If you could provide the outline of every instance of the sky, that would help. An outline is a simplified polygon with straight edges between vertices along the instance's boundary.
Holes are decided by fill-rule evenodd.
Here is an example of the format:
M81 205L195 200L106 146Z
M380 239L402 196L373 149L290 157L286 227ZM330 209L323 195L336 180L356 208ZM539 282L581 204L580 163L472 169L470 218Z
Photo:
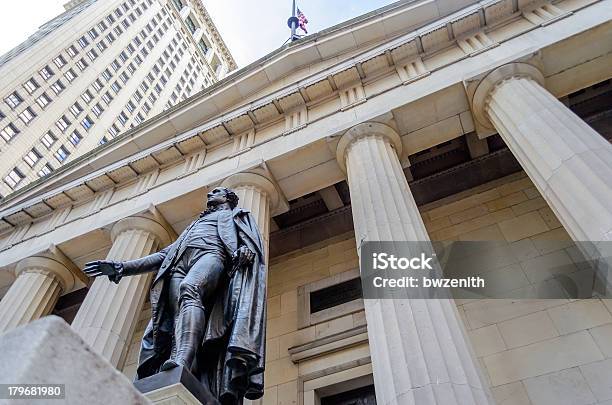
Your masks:
M289 36L289 29L286 23L291 11L291 0L202 0L240 68L282 46ZM19 44L36 31L39 26L63 12L63 4L69 0L20 0L18 1L4 1L0 18L0 54L3 54ZM301 0L296 3L309 20L307 27L310 34L324 29L373 10L394 2L389 0Z

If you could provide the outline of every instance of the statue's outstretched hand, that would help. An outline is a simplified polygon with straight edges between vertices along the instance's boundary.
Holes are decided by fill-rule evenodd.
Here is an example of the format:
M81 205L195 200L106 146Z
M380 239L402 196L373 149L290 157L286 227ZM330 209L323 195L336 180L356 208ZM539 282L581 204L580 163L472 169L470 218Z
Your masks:
M255 255L249 248L245 246L241 246L241 247L237 249L234 253L232 258L234 266L238 267L242 267L246 265L251 263L254 259Z
M86 263L84 271L89 277L97 277L103 275L108 276L109 280L118 284L123 275L123 265L121 262L117 262L105 260L101 261L94 261Z

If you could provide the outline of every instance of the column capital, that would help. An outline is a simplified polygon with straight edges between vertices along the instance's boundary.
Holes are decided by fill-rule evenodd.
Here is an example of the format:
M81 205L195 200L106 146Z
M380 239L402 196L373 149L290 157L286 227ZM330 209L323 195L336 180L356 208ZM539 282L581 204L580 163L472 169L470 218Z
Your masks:
M260 174L249 172L241 172L239 173L233 174L222 181L221 186L232 189L238 188L242 186L248 186L257 188L268 196L270 203L270 207L272 211L277 209L283 199L275 184L267 177Z
M544 77L542 73L538 68L531 64L522 62L515 62L503 65L487 73L479 82L475 90L472 100L472 109L474 117L482 126L488 129L494 129L489 119L487 111L492 96L495 91L502 83L510 80L523 79L529 79L534 81L543 86L544 84Z
M152 234L158 241L161 246L167 246L173 241L173 232L167 229L167 227L152 214L147 212L148 213L139 214L124 218L114 224L111 229L111 238L113 243L121 233L132 230L141 230Z
M23 273L40 273L51 276L58 280L63 292L69 291L73 288L76 282L76 278L74 273L70 269L75 267L68 259L59 255L51 254L48 255L43 254L33 256L23 259L17 264L15 272L18 276Z
M368 136L379 136L387 139L396 151L398 158L401 154L402 150L402 143L399 134L392 128L385 124L374 122L364 122L354 126L345 132L339 140L336 150L336 156L339 164L343 171L346 171L346 154L349 148L355 141Z

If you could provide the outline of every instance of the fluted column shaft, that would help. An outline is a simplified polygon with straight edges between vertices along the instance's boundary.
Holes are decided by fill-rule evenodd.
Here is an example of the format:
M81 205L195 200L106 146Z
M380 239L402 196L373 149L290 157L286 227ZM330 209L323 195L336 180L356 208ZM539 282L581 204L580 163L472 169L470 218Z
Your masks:
M223 186L232 189L239 197L238 206L250 211L254 218L260 231L263 240L266 258L266 264L268 257L269 235L271 212L272 207L278 204L280 197L273 183L267 178L259 174L251 173L238 173L229 177L223 182Z
M453 301L444 299L364 299L377 401L380 405L435 404L489 404L488 390L482 381L475 358ZM397 151L401 150L401 141L395 131L385 125L374 123L364 123L352 128L341 139L338 146L338 161L346 169L350 192L357 248L365 241L430 241L403 172Z
M579 244L583 251L593 259L612 255L609 247L612 237L612 145L543 87L544 80L542 74L533 66L523 63L512 63L501 67L488 74L480 83L475 93L474 100L475 115L484 124L496 129L570 235L574 241L593 241L592 245ZM589 246L595 246L595 251L588 253Z
M128 346L149 289L154 272L123 278L119 284L112 283L105 277L97 278L92 285L72 324L77 331L91 347L106 358L116 367L120 367L124 361ZM124 218L114 225L111 233L113 244L107 256L107 260L124 261L142 257L159 250L170 242L170 234L162 225L149 215Z
M60 259L41 256L34 256L22 260L17 267L17 278L0 302L0 332L4 332L42 317L51 313L63 291L71 290L75 282L74 276L68 268L66 263Z

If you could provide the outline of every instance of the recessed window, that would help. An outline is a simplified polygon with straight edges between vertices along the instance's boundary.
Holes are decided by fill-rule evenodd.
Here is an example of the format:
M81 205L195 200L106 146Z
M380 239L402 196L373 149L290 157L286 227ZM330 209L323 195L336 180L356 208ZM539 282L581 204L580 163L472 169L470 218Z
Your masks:
M105 104L108 105L112 102L113 98L109 92L107 91L106 93L102 95L102 99Z
M16 135L20 132L19 131L12 122L7 125L0 132L0 137L1 135L3 139L8 142L10 140Z
M68 150L62 144L57 150L54 155L57 160L61 163L65 161L68 157L70 154Z
M43 109L51 102L51 101L50 97L45 93L43 92L36 100L36 102L42 110Z
M50 86L56 95L59 95L65 88L64 84L60 81L62 80L58 80L55 82Z
M126 116L125 112L121 112L118 117L119 121L122 125L125 125L127 123L128 119L127 114Z
M27 125L37 116L34 112L30 107L26 107L19 115L19 117L25 125Z
M112 33L108 33L105 38L108 43L110 44L115 41L115 37L113 33L111 32Z
M120 26L116 26L114 29L114 34L115 32L116 36L121 36L121 35L123 32L122 28Z
M59 131L65 132L68 127L70 126L70 122L67 118L66 116L62 116L56 123L56 126L61 130Z
M34 167L36 164L41 158L42 157L40 153L34 148L33 148L24 156L24 160L30 167Z
M91 49L86 54L91 61L94 61L98 56L97 52L95 50Z
M119 130L116 124L113 123L109 128L108 131L110 133L111 137L114 137L118 135L120 131Z
M107 48L107 46L103 40L97 43L97 48L98 48L100 52L104 52Z
M86 90L81 96L81 98L85 103L89 104L89 103L93 98L93 97L90 90Z
M81 36L83 37L79 38L78 43L79 44L81 48L86 48L89 44L89 42L85 36Z
M73 70L74 69L69 69L64 75L64 76L68 82L71 82L75 80L77 76Z
M92 84L96 92L100 92L102 90L103 86L102 82L98 79L96 79Z
M94 124L93 120L88 116L87 116L81 121L81 125L85 130L89 130Z
M102 106L98 103L92 107L92 112L99 118L102 114L104 110L103 110Z
M119 77L124 84L129 80L129 77L126 72L122 72Z
M74 117L75 118L76 118L83 112L83 108L81 106L78 102L76 102L70 107L70 111Z
M50 78L54 75L54 73L49 66L45 66L44 68L39 71L39 72L41 76L44 80L48 80Z
M69 139L71 143L75 146L78 145L83 138L81 134L76 130L70 135Z
M53 171L53 169L49 163L44 164L40 170L39 169L38 175L41 177L43 177L49 174Z
M11 109L15 109L18 106L23 102L23 100L19 94L15 91L9 95L5 98L5 102Z
M99 142L100 145L102 145L108 142L108 138L105 136L101 138Z
M14 169L10 171L8 175L4 178L5 183L12 189L14 189L25 177L25 176L19 169L15 168Z
M23 86L30 95L40 87L38 83L32 78L25 82Z
M72 45L66 49L66 51L69 55L69 56L73 58L78 55L78 51L74 45Z
M80 60L76 62L76 65L80 71L84 71L88 66L87 61L86 63L85 59L81 58Z
M54 64L59 68L64 67L62 66L66 65L66 61L62 55L60 55L53 59Z
M111 86L112 90L117 94L121 89L121 87L117 81L115 81Z
M106 30L108 27L106 23L107 22L101 21L100 22L98 25L99 30L102 31Z
M88 33L89 38L93 41L94 40L98 37L98 33L95 28L93 28L89 30Z
M107 23L110 25L111 25L116 21L113 15L111 14L109 14L106 18Z
M120 70L121 67L120 63L116 60L115 60L111 63L111 67L116 73L119 69Z
M126 106L127 110L131 113L134 112L135 108L135 106L133 102L131 101L129 101Z
M107 69L106 69L102 72L102 76L106 81L110 81L112 79L112 75L110 71Z
M41 139L41 141L46 148L49 149L51 148L53 144L57 141L57 139L54 134L50 131L43 135Z

